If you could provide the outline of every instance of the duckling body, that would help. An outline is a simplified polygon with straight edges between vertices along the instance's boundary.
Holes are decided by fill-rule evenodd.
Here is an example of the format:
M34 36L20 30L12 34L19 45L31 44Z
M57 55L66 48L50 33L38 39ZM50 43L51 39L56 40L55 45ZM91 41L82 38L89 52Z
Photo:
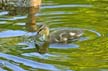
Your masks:
M38 28L37 32L36 30L37 34L33 37L34 39L35 46L37 50L37 52L42 53L44 53L48 51L49 44L52 43L50 44L57 43L63 43L64 44L65 43L66 44L75 40L76 40L82 36L83 32L81 29L64 29L64 28L59 30L55 30L50 33L49 32L49 28L45 25L39 25Z
M65 29L63 30L59 30L51 33L50 35L50 39L51 43L67 43L71 41L77 40L78 38L82 36L83 32L82 30L74 29L69 30L71 29Z
M43 41L47 41L51 43L66 43L74 41L81 37L83 35L83 31L80 29L66 29L62 28L64 29L55 30L50 33L49 32L49 28L45 25L39 25L39 28L37 32L38 34L36 36L36 41L37 39Z

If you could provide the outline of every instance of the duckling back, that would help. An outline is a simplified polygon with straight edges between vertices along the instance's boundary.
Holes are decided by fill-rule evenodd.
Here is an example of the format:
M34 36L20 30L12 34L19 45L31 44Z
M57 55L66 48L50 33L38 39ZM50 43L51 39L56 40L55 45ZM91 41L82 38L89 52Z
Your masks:
M74 30L63 29L65 30L60 30L52 32L50 35L50 42L53 43L68 43L70 41L76 40L77 39L83 35L83 31L82 30L72 29Z

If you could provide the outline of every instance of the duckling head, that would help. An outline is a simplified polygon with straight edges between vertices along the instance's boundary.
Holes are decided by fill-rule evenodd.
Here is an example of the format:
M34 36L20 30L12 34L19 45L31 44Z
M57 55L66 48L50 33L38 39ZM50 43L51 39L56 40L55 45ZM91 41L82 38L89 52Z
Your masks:
M40 24L42 25L39 25L37 32L37 36L40 37L41 40L43 41L47 41L48 40L49 32L49 28L44 24Z
M37 35L34 37L36 38L35 41L35 46L37 50L38 53L43 54L47 52L48 50L49 44L48 39L49 33L49 29L46 25L42 24L40 25L38 25Z

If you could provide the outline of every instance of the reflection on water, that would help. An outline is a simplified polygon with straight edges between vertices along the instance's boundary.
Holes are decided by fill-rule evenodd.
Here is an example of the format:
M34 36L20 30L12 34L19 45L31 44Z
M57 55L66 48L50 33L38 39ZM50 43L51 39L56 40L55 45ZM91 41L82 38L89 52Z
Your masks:
M107 5L107 1L79 0L69 0L65 1L61 0L44 0L39 13L34 16L38 16L36 19L38 23L43 23L47 24L50 28L50 31L57 31L63 29L82 29L84 34L78 40L68 44L60 44L56 43L52 44L49 44L48 49L48 51L43 54L36 53L36 49L33 43L27 41L32 41L29 39L24 40L24 39L37 34L38 33L32 33L25 31L25 23L27 22L28 8L26 8L22 7L23 10L22 10L18 8L8 7L4 9L0 9L0 71L108 71L108 37L107 39L108 30L107 25L108 27L108 19L107 21L108 16ZM43 48L47 45L41 47L43 47ZM1 8L1 3L0 6Z
M76 5L70 4L72 5L67 4L69 5L64 5L52 6L45 6L41 8L46 8L44 9L49 8L64 8L67 7L65 8L69 7L67 8L71 7L69 8L76 7L85 7L83 8L88 7L92 7L92 5L82 5L78 4L80 5L74 4Z
M15 65L10 63L9 62L4 60L0 60L0 62L2 62L4 66L5 66L13 70L14 71L20 71L18 70L23 71L27 71L23 69L18 66Z
M18 31L11 30L6 30L8 31L4 31L0 32L0 38L13 37L26 35L24 34L28 33L23 31L17 30Z
M13 56L6 54L0 53L0 57L7 58L5 59L11 60L15 62L21 63L25 65L25 66L29 66L33 68L38 68L42 69L51 70L53 71L54 69L54 71L59 70L57 68L51 65L37 62L35 62L31 60L26 59L15 56ZM22 70L20 71L26 71L24 70L23 69L16 66L6 61L0 61L3 62L7 67L11 68L12 66L12 70L18 69L18 71Z
M79 46L75 44L64 44L54 43L56 44L51 44L50 47L51 48L64 49L74 48L78 48Z
M4 12L0 12L1 17L3 15L5 15L9 13L6 11L2 11Z

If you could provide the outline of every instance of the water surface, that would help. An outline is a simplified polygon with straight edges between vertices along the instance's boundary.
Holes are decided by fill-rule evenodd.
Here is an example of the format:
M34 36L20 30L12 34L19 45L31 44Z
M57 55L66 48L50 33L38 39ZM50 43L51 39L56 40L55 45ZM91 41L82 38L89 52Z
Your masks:
M48 47L48 52L44 54L41 54L37 53L35 48L32 44L26 43L23 41L24 37L28 32L26 31L24 26L27 20L27 13L23 14L15 15L9 15L9 11L7 10L0 10L0 71L108 71L108 27L107 29L108 23L108 6L107 8L108 1L104 0L66 0L68 1L60 0L44 0L39 13L35 15L39 17L37 17L37 23L44 23L48 25L51 31L52 30L57 30L65 28L71 29L75 28L76 29L82 29L84 30L84 34L80 39L79 41L76 41L69 44L50 44L49 49Z

